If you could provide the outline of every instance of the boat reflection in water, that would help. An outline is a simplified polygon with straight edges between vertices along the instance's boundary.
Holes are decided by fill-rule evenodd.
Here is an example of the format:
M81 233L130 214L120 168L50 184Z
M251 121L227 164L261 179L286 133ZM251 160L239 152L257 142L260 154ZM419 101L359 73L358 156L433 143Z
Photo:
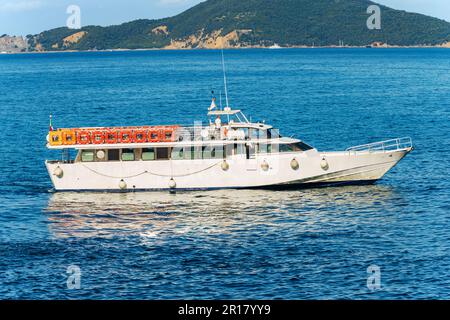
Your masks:
M285 191L253 190L224 190L189 192L173 194L166 192L110 193L75 193L69 192L55 193L50 196L47 212L50 230L56 238L80 237L84 238L99 237L137 236L148 239L163 239L171 236L190 235L195 236L221 234L230 234L236 231L256 232L273 231L278 232L294 228L296 233L313 232L330 223L349 224L364 223L363 219L373 219L375 211L381 222L387 222L380 212L386 212L392 205L392 200L402 198L390 186L370 185L368 186L353 186Z

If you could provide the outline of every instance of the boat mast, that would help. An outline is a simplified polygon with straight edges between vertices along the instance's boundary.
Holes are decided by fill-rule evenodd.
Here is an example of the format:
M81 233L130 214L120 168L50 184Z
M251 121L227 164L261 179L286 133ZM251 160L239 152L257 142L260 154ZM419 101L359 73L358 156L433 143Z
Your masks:
M226 75L225 62L224 57L223 44L222 47L222 51L221 49L222 59L223 74L224 80L225 97L226 99L226 107L229 108L229 103L227 87L227 80Z

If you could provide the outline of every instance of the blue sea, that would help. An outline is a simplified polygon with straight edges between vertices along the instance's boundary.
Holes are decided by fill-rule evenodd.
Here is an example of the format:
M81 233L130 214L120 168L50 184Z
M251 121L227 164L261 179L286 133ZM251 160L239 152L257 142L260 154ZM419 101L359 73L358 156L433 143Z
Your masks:
M43 161L61 156L44 147L51 113L56 127L141 125L146 124L189 124L206 119L212 91L223 91L220 50L59 53L11 55L0 55L0 294L0 299L450 299L450 49L261 49L261 50L225 50L230 105L243 109L252 120L263 120L280 128L283 135L294 135L321 150L343 150L350 146L405 136L412 137L416 149L379 182L368 186L347 186L283 191L241 190L181 192L104 193L54 193Z

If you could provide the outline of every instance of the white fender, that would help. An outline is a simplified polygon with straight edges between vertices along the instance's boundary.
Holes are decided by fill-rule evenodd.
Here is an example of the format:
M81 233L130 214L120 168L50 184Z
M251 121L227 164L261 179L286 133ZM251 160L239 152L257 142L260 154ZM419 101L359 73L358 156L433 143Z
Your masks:
M126 182L122 179L122 181L121 179L119 183L119 187L121 190L125 190L127 187L127 186Z

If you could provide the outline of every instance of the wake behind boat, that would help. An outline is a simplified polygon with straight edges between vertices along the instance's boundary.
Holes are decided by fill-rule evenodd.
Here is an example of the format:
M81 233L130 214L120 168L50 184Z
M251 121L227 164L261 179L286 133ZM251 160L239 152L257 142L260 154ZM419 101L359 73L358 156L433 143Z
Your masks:
M323 184L363 184L372 183L380 179L406 155L413 149L411 138L401 138L348 148L344 151L321 152L301 140L280 135L278 130L267 124L250 122L241 110L217 107L214 98L208 112L209 124L205 126L160 125L156 126L128 127L74 128L51 130L48 136L48 148L62 151L61 160L46 161L46 166L56 191L122 191L176 189L195 189L301 187ZM76 151L76 156L71 158L70 148Z

